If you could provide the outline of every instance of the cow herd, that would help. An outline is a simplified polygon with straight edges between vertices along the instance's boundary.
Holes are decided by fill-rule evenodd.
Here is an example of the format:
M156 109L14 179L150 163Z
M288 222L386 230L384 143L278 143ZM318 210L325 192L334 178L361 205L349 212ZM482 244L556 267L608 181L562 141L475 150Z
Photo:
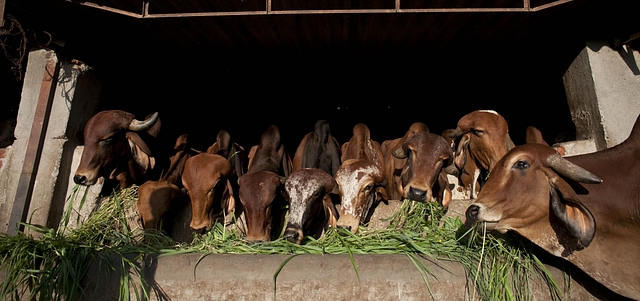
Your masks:
M483 221L489 229L501 232L514 231L556 256L570 261L611 290L623 296L640 300L640 263L634 256L640 253L640 244L635 238L640 231L640 124L636 123L629 138L618 146L595 153L566 157L543 141L540 132L533 127L527 128L526 144L515 146L509 135L507 121L495 111L481 110L471 112L460 119L456 127L439 134L431 133L425 123L415 122L402 137L381 142L373 140L366 124L356 124L350 139L341 144L333 137L328 121L318 120L314 129L304 136L293 154L282 144L279 127L272 125L263 132L259 143L246 151L228 132L220 130L214 144L205 151L193 150L186 135L179 136L172 152L153 148L161 124L157 113L139 121L130 113L114 110L98 113L88 121L84 131L84 150L74 180L77 184L93 185L99 177L115 180L122 187L139 184L137 206L144 229L158 228L171 212L174 200L186 195L191 203L191 230L201 233L210 230L217 221L233 215L235 221L242 221L246 240L250 242L270 241L282 235L292 243L303 244L305 237L319 238L330 227L338 227L356 233L361 225L366 224L378 205L389 200L411 200L421 202L437 202L446 207L452 199L452 189L463 189L474 199L465 216L468 225Z

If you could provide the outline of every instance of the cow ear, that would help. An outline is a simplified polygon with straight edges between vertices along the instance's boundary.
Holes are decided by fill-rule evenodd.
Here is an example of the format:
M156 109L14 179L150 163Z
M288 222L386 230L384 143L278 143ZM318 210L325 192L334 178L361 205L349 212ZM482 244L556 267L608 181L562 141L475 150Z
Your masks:
M400 159L404 159L407 158L407 155L403 148L399 148L392 151L392 155L396 158Z
M227 215L234 211L235 209L235 198L232 185L230 180L226 178L226 187L222 203L224 208Z
M452 199L452 193L448 180L446 173L442 172L439 175L438 179L438 183L442 192L442 194L441 205L446 208L448 206Z
M128 140L132 156L137 164L141 167L144 173L145 173L149 170L154 168L155 164L155 158L151 154L151 152L146 144L136 133L132 132L127 132L126 137Z
M576 247L578 250L588 246L594 238L596 228L595 219L587 207L583 205L578 196L570 186L569 184L556 175L549 178L550 186L550 207L554 215L558 217L567 228L572 236L578 238L578 244Z
M214 142L209 148L208 146L206 153L212 154L216 154L220 149L218 142Z

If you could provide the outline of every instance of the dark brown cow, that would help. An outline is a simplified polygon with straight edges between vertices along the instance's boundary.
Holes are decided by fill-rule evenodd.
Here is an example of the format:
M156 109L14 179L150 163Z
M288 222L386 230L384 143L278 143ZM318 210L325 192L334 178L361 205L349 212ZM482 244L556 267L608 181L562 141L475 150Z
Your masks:
M456 148L457 150L454 158L455 166L450 166L445 170L449 173L460 177L464 174L474 174L473 179L471 182L471 198L474 197L475 191L480 190L473 185L482 185L488 176L496 162L509 150L514 147L514 145L509 135L507 122L501 115L494 111L490 110L476 110L464 116L459 120L456 129L450 135L451 138L459 138ZM468 183L463 183L463 187L469 187Z
M406 159L406 164L403 166L400 178L403 192L402 198L422 202L436 201L446 207L451 200L452 195L446 174L443 170L444 165L452 156L450 143L442 136L422 131L424 132L418 132L406 139L403 144L392 152L393 156L400 159Z
M214 154L202 153L191 157L186 161L182 177L182 182L187 191L191 201L192 211L192 217L190 225L191 229L195 231L202 232L210 230L219 216L224 216L229 214L234 210L235 202L233 191L228 176L231 171L231 164L227 158Z
M160 180L149 180L138 187L138 195L137 208L140 215L142 225L146 229L161 229L159 222L162 217L171 209L173 201L184 195L183 187L181 179L185 164L187 159L194 155L198 154L199 152L190 148L188 141L188 137L186 134L179 136L174 147L175 152L170 158L170 165L168 171L161 176Z
M152 153L151 144L158 134L160 129L159 113L154 113L142 121L137 120L133 114L119 110L101 111L90 118L84 129L84 148L79 165L73 179L75 183L88 186L95 184L100 177L118 180L121 188L128 187L132 184L140 184L156 175L149 175L156 170L160 170L164 162L156 154Z
M289 202L289 208L284 236L285 238L294 243L301 244L305 236L310 236L318 239L326 231L328 227L336 227L337 217L337 211L329 194L339 194L336 182L332 176L325 171L315 168L303 168L295 171L288 177L285 183L285 190L287 194Z
M340 159L341 155L341 147L338 142L331 133L329 125L326 120L318 120L315 125L314 131L305 135L299 144L294 155L293 162L293 172L302 168L317 168L323 170L334 177L341 163Z
M515 231L550 253L574 264L600 283L619 294L640 301L640 261L636 258L640 252L638 237L640 230L640 192L640 121L637 120L628 139L617 146L602 151L563 158L551 147L538 143L520 145L509 151L494 167L488 180L479 194L477 200L466 210L467 223L486 222L487 229L500 232Z
M388 198L392 200L400 200L403 196L402 180L401 180L400 175L406 163L406 158L398 158L393 155L393 151L402 148L403 143L417 132L429 132L429 129L427 125L421 122L415 122L410 127L403 137L390 140L385 140L381 145L381 150L383 153L385 166L384 167L385 178L387 179L387 188Z
M356 233L361 222L365 222L373 209L382 200L386 200L387 196L385 191L387 182L384 177L383 169L384 159L379 143L370 138L370 131L365 124L360 123L354 126L352 139L342 145L342 164L335 177L339 186L341 201L337 226Z
M281 142L280 132L277 126L271 125L261 136L260 143L252 148L249 155L249 164L247 172L238 179L239 188L239 197L244 209L247 226L246 240L251 242L268 241L273 239L280 235L279 230L282 225L286 211L282 208L287 203L283 196L283 185L287 176L291 173L292 165L290 157L285 147Z

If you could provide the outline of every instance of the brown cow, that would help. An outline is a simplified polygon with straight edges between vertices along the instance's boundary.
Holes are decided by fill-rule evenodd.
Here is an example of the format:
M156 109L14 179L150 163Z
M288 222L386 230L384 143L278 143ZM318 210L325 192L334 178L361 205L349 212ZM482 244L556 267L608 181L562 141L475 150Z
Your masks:
M533 143L517 146L496 163L488 180L479 194L476 202L469 206L466 213L468 224L485 222L488 230L494 230L503 233L513 230L550 253L574 264L600 283L622 296L640 300L640 261L636 258L640 252L640 244L637 237L640 232L640 196L638 190L640 180L640 120L636 120L630 135L623 143L611 148L593 153L562 158L553 148L543 144Z
M229 214L234 210L235 202L233 191L228 176L231 171L231 164L227 158L214 154L202 153L191 157L186 161L182 177L182 182L187 191L191 201L192 211L192 217L190 225L191 229L198 232L204 232L210 230L220 215L225 216Z
M458 122L456 129L450 133L450 137L460 139L457 143L455 156L454 158L455 166L451 166L446 169L447 173L455 175L459 177L464 174L474 174L471 184L471 198L474 198L475 192L480 190L473 185L478 185L482 186L497 161L509 150L514 147L514 145L509 135L507 122L501 115L494 111L490 110L476 110L462 117ZM468 187L468 183L464 183L462 187ZM475 169L471 166L475 164Z
M269 241L280 235L279 231L286 212L283 208L286 202L283 195L283 185L286 177L291 173L292 165L290 157L285 147L281 142L280 132L277 126L272 125L262 134L259 144L251 148L249 156L249 164L247 172L238 179L240 201L243 205L247 226L246 240L250 242Z
M121 188L126 188L133 184L141 184L149 178L153 178L152 171L160 170L164 162L158 158L156 154L152 153L152 148L149 144L157 137L160 129L159 113L155 112L142 121L137 120L133 114L119 110L101 111L89 119L84 129L84 148L79 165L73 179L75 183L87 186L94 185L100 177L118 180Z
M383 153L385 166L384 167L385 178L387 179L387 188L388 198L392 200L400 200L403 196L402 180L401 180L400 175L406 163L406 158L398 158L393 155L393 151L402 148L403 143L417 132L429 132L429 129L427 125L421 122L415 122L410 127L403 137L390 140L385 140L381 145L381 149Z
M379 143L370 138L370 131L365 124L360 123L354 126L352 139L342 145L342 164L335 177L339 186L341 201L337 226L356 233L361 222L365 222L379 202L387 199L386 190L386 182L383 171L384 159Z
M450 143L442 136L422 131L416 133L405 140L403 144L392 152L393 156L399 159L406 159L406 164L403 166L401 174L401 186L403 191L402 198L420 202L425 202L436 201L446 207L451 200L452 195L446 174L443 170L444 165L452 156Z
M338 187L333 177L325 171L315 168L303 168L295 171L286 179L285 188L289 202L289 208L284 236L288 240L293 243L301 244L305 236L310 236L317 239L326 231L328 227L336 227L337 217L337 211L330 195L339 193Z
M293 172L302 168L317 168L323 170L334 177L341 163L341 150L338 142L331 133L329 125L326 120L318 120L315 125L314 131L305 135L299 144L294 155L293 162Z
M150 180L139 186L138 191L137 209L140 215L141 223L145 229L161 229L159 222L162 217L171 209L173 201L184 195L185 192L181 180L182 175L186 161L190 157L199 153L199 152L189 147L187 134L179 136L174 147L175 154L170 157L170 165L168 171L158 180Z

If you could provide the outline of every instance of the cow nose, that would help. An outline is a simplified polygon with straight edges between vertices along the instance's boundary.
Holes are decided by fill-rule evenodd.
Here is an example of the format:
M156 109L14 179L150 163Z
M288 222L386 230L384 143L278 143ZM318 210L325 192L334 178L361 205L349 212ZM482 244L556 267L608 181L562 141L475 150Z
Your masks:
M409 190L408 197L410 199L416 201L424 202L426 199L427 192L424 190L422 190L411 187Z
M83 185L85 184L87 179L86 178L84 175L75 175L73 178L73 179L76 184L80 184Z
M467 220L471 221L475 221L476 220L479 213L480 207L472 204L473 205L470 205L466 211L466 216Z
M346 229L344 230L351 231L351 226L346 226L338 225L337 228Z
M299 238L299 234L296 232L294 232L287 235L286 236L287 240L292 243L297 243Z

